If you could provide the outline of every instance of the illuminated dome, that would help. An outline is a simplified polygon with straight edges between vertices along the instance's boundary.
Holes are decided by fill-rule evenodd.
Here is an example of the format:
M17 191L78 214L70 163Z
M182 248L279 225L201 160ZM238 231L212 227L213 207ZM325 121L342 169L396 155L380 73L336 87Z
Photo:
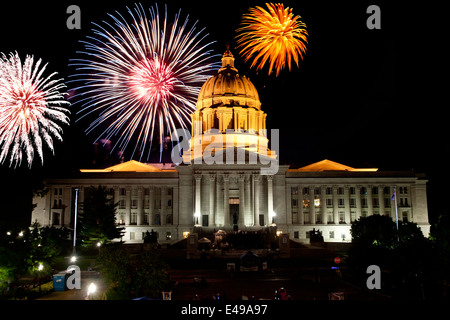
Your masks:
M206 81L200 91L196 110L191 114L192 124L192 135L190 143L190 150L183 153L183 159L187 162L201 156L207 147L217 153L232 147L242 149L248 152L258 153L264 157L276 158L276 153L268 148L268 142L266 128L266 118L267 114L262 111L258 93L255 87L247 77L240 75L235 67L233 55L228 48L222 56L222 65L217 74Z
M251 81L245 76L239 74L237 69L234 66L234 58L228 47L222 58L222 68L219 69L218 74L210 78L205 82L200 91L197 103L197 110L205 108L223 106L238 106L250 108L254 108L260 110L261 104L257 90Z

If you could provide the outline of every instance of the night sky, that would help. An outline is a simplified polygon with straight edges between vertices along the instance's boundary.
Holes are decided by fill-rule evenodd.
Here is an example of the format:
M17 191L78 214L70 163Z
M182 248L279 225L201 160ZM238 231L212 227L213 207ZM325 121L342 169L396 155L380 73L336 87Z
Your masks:
M223 54L228 42L236 59L235 64L241 74L248 76L259 92L262 108L267 114L267 127L280 129L280 162L297 167L325 159L330 159L353 167L376 167L382 170L415 170L426 174L428 178L429 209L431 218L443 213L444 205L441 199L445 194L441 186L446 178L442 170L445 165L445 116L439 116L434 107L433 94L423 91L428 79L419 76L429 63L421 55L421 47L423 28L419 26L412 32L405 20L409 15L404 6L395 7L390 1L284 1L285 6L290 6L306 25L309 34L307 52L298 69L295 65L292 71L284 70L277 76L267 74L267 67L257 73L239 55L234 38L242 16L253 5L263 5L263 1L167 1L158 3L161 13L167 2L169 17L173 18L180 8L182 19L189 13L191 23L198 20L199 29L205 27L209 41L216 41L212 48L216 54ZM47 72L56 71L66 80L73 69L68 67L69 60L78 57L75 51L83 49L78 41L91 34L91 22L100 22L116 10L126 16L126 6L134 7L135 1L96 1L22 2L16 1L0 10L0 52L7 53L17 51L21 57L31 54L48 62ZM10 221L23 216L28 204L21 197L28 193L32 181L57 172L70 172L78 168L90 166L92 162L92 136L85 136L83 123L74 124L76 110L72 110L72 125L64 128L64 143L55 143L55 156L47 155L43 168L36 162L31 171L25 167L13 170L4 165L0 169L2 182L0 216ZM69 30L66 26L67 6L75 4L81 7L81 30ZM369 30L366 26L367 8L372 3L381 7L381 30ZM154 1L143 1L144 8L154 5ZM424 14L426 8L420 7L420 13Z

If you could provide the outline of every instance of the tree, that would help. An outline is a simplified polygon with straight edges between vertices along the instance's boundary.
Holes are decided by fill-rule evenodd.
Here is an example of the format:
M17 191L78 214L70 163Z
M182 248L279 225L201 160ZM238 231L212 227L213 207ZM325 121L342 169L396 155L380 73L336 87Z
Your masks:
M450 214L441 214L435 224L431 226L430 233L430 238L433 244L433 247L436 254L436 265L435 271L436 281L440 283L442 287L442 291L444 296L448 296L447 292L449 288L450 284Z
M153 297L161 297L162 292L169 284L168 265L153 251L148 251L138 254L131 254L121 243L114 243L102 247L97 261L101 267L101 273L107 287L104 298L110 300L116 300L131 299L142 296Z
M424 237L422 232L416 223L408 222L400 222L398 230L394 221L388 216L373 215L368 217L362 217L352 223L351 231L352 237L352 245L348 253L348 263L355 275L362 281L367 278L366 272L368 265L378 265L381 269L390 273L390 279L395 286L404 288L402 294L419 297L424 295L423 288L424 279L429 276L433 259L430 241ZM408 292L413 287L415 289Z
M99 243L103 244L115 239L122 237L124 228L117 227L116 222L116 210L119 203L114 203L107 188L103 186L96 187L92 186L88 191L88 195L82 206L82 212L80 215L80 220L81 230L80 234L82 239L83 247L92 248Z
M42 274L49 271L54 263L54 259L63 253L69 232L66 228L44 227L40 227L36 221L31 227L23 230L17 229L12 229L1 233L0 240L0 288L4 287L8 279L17 279L22 275L28 273L32 274L36 272L39 265L42 264L45 269L39 272Z

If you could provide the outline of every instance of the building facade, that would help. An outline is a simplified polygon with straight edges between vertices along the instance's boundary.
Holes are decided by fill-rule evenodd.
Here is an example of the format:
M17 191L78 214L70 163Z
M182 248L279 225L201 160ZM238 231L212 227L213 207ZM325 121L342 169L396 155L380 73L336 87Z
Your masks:
M74 176L63 178L46 179L45 183L49 191L43 198L37 197L32 200L37 204L32 214L32 222L37 220L41 225L74 226L75 213L81 210L81 205L89 193L90 186L106 185L114 202L118 203L117 222L125 227L124 242L142 242L147 231L157 231L159 243L173 243L184 238L196 228L212 231L220 229L226 230L257 230L269 226L276 226L278 231L289 234L290 239L301 242L309 242L309 232L314 229L322 232L325 241L336 242L351 241L350 227L352 221L374 214L386 215L398 220L416 222L427 237L429 232L425 177L412 171L397 172L380 171L375 168L354 168L328 160L324 160L296 169L278 163L277 150L269 149L269 139L266 128L266 114L262 111L257 91L248 78L240 75L234 65L234 56L227 49L222 58L222 66L216 75L207 80L200 91L196 110L192 115L192 136L188 136L189 146L177 150L183 155L177 158L176 164L146 163L130 161L103 169L84 169Z

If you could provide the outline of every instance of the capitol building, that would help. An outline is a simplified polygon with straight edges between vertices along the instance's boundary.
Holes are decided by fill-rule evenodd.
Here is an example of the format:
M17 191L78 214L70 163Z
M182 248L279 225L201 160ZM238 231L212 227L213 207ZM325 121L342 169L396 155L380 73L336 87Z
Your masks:
M83 169L73 176L62 178L49 178L44 181L49 191L44 197L37 196L32 200L36 205L32 213L32 222L38 221L41 226L53 225L73 227L76 210L81 210L81 206L91 186L104 186L110 190L110 196L117 204L117 222L126 229L122 240L128 243L142 243L147 231L157 231L159 244L174 243L186 237L199 228L205 232L221 230L248 230L257 231L269 226L276 226L277 232L288 234L290 240L309 243L310 230L317 230L321 232L325 242L349 242L351 222L359 218L376 214L389 216L394 220L416 222L426 237L429 232L425 176L411 171L380 171L376 168L355 168L329 160L323 160L298 168L280 164L278 150L274 148L277 130L266 131L266 113L262 110L257 90L248 78L240 74L235 67L233 54L227 49L222 58L222 65L217 74L208 79L201 88L195 111L192 115L192 129L188 137L184 139L185 146L172 156L178 159L172 163L143 163L133 160L102 169Z

